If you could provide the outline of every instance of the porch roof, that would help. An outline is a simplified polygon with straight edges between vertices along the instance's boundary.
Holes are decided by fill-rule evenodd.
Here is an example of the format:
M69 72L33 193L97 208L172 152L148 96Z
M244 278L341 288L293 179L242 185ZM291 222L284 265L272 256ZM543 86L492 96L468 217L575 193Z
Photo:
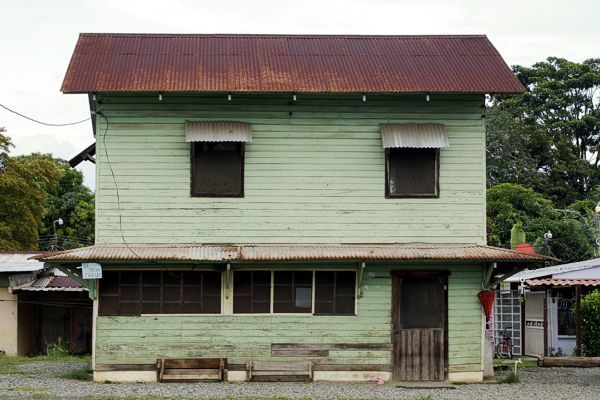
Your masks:
M530 262L559 261L554 258L536 254L526 254L507 249L475 244L444 244L405 243L401 244L184 244L104 244L41 255L33 258L50 263L68 262L109 261L147 261L208 262L289 261L357 261L371 260L386 261L469 261Z
M558 279L547 278L543 279L534 279L526 280L526 284L530 286L559 286L564 287L581 285L582 286L594 286L592 287L600 286L600 279Z

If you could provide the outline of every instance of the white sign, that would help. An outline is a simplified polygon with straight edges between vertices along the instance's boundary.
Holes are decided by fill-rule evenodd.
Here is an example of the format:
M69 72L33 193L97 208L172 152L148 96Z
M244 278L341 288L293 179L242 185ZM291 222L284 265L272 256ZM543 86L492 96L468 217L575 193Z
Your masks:
M83 279L101 279L102 277L102 269L100 264L98 263L82 263L82 271Z

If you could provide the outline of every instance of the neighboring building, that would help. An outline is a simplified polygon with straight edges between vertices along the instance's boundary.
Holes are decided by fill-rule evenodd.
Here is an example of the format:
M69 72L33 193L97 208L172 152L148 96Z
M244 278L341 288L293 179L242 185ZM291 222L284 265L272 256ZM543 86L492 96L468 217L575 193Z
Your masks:
M526 270L514 275L506 280L507 290L503 292L503 297L509 294L524 293L523 313L524 329L521 329L521 322L512 325L513 337L517 338L517 342L522 342L524 347L523 354L540 356L555 355L571 356L575 353L576 343L576 324L574 310L576 299L576 289L579 285L583 296L593 290L600 288L600 258L579 262L557 265L530 271ZM511 318L506 315L506 307L496 318L507 321ZM496 333L503 326L496 324ZM508 285L513 289L508 291Z
M96 245L41 257L46 263L76 276L82 263L101 263L102 279L85 281L94 300L95 319L93 365L95 380L155 381L157 358L226 358L228 380L252 378L251 361L269 361L272 367L297 360L311 361L314 380L363 380L367 379L479 381L483 375L483 317L477 294L489 281L489 273L552 259L486 246L484 94L515 93L525 90L485 36L333 36L81 34L62 87L63 93L87 93L96 122Z
M0 252L0 316L2 320L0 327L0 351L10 355L30 355L45 354L49 346L60 345L65 347L74 354L86 354L91 352L92 304L84 287L58 270L44 270L42 262L30 258L44 254L39 252Z

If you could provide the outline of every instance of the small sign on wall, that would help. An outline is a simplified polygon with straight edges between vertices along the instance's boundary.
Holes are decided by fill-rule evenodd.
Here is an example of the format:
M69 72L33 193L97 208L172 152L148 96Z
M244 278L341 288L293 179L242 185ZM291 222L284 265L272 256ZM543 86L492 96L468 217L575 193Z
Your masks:
M525 323L525 327L530 328L542 328L543 330L544 325L543 321L537 320L526 320Z
M83 279L101 279L102 277L102 269L100 264L98 263L82 263L82 275Z

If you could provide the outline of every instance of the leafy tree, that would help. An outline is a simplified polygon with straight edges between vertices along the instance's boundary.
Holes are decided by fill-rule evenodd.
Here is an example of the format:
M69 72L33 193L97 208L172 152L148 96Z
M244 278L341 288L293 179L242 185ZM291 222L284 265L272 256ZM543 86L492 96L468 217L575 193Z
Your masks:
M555 256L565 262L577 261L590 258L593 254L593 245L595 238L595 229L589 215L583 215L575 209L555 209L552 202L539 193L520 185L504 183L494 186L487 191L487 212L488 242L493 245L505 247L510 247L510 230L514 224L521 222L526 233L526 240L534 245L539 252ZM544 240L544 235L549 230L553 236L551 240Z
M42 228L40 232L43 236L48 237L53 235L53 222L62 217L64 225L56 225L57 236L59 240L58 246L64 249L92 245L94 241L94 221L95 215L94 196L90 189L83 185L83 174L79 171L72 169L65 160L55 159L55 163L61 170L61 176L58 184L45 188L48 196L46 201L47 211L43 220ZM48 248L50 244L46 242L41 248Z
M528 90L526 94L514 96L504 96L497 98L492 107L498 107L502 112L513 116L518 122L513 123L491 124L488 133L492 141L499 137L524 138L506 144L508 148L502 161L496 161L498 165L511 165L511 158L516 152L510 148L516 147L521 155L526 154L525 165L517 164L517 172L501 178L509 182L525 184L543 193L561 207L583 198L599 183L600 117L600 59L590 59L578 64L561 58L551 57L530 67L514 66L514 72ZM534 162L538 177L531 179L530 161ZM493 129L501 129L502 134ZM501 180L489 182L493 184Z
M38 154L33 154L26 160L10 157L8 151L11 144L10 139L4 135L0 135L2 162L0 172L0 250L21 250L36 249L38 240L38 233L42 226L42 219L46 210L45 203L47 197L44 187L56 184L60 176L60 172L50 155Z
M519 183L535 187L543 177L538 171L537 161L530 150L531 146L529 135L525 134L527 127L517 118L503 107L493 106L486 109L487 165L487 183L488 187L501 183Z
M59 240L59 248L71 248L94 243L94 195L84 184L81 172L70 169L67 162L53 158L52 155L35 153L27 156L11 157L9 151L12 146L10 138L0 133L0 250L12 251L16 250L49 249L53 242L53 221L62 218L66 224L56 227Z
M582 331L582 345L584 355L590 357L596 357L600 356L600 290L595 290L582 298L581 303Z

